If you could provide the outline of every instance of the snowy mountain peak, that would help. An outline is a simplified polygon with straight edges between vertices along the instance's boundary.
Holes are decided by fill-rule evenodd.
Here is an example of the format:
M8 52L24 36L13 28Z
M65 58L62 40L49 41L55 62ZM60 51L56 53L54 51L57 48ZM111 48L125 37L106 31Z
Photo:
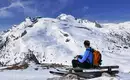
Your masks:
M62 20L66 21L64 20L68 21L72 21L75 20L75 17L71 16L73 15L62 14L58 16L57 19Z
M87 39L91 41L91 44L93 48L100 50L103 56L103 65L111 65L115 64L120 66L123 71L124 68L122 64L122 63L128 65L130 54L129 55L130 49L130 43L129 45L130 37L130 28L125 25L129 26L128 22L127 24L123 23L123 25L121 24L100 24L96 22L92 22L87 20L77 19L70 15L62 14L61 15L56 18L57 19L49 18L26 18L25 21L18 25L16 25L8 31L1 35L0 42L0 52L1 50L0 57L0 63L2 63L5 65L14 64L19 62L23 60L25 56L29 51L27 50L32 50L34 55L36 56L40 63L56 63L71 64L71 61L75 55L83 53L84 49L83 45L83 41ZM125 68L126 72L130 68L126 66ZM98 26L102 25L103 27L101 28L97 27L98 24Z

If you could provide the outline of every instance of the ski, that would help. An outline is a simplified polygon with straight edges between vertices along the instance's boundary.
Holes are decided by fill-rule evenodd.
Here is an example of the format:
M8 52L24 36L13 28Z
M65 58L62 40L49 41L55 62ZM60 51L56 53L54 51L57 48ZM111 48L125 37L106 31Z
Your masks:
M54 71L50 71L50 73L54 75L65 76L69 74L73 74L79 77L85 78L89 79L87 78L93 78L102 76L103 73L106 73L112 76L113 76L119 73L119 72L118 68L119 70L119 66L100 66L102 67L88 69L78 68L67 68L66 71L60 71L62 70ZM81 71L82 69L82 72L75 72L75 70L80 70Z

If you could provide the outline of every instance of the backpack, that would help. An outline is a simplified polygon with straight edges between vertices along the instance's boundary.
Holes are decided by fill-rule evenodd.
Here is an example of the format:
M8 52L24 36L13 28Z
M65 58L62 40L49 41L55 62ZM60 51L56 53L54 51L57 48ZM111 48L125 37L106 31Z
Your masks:
M93 50L92 54L93 52L93 66L100 66L102 61L102 57L101 53L97 50Z

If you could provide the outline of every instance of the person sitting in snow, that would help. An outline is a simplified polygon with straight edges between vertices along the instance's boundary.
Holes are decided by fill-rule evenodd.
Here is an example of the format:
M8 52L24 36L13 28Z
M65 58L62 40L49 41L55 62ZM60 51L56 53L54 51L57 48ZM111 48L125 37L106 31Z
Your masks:
M72 64L73 68L79 67L82 68L87 68L87 69L92 67L93 61L93 57L92 48L90 46L90 41L86 40L84 42L84 46L86 49L84 53L84 55L78 55L75 57L74 58L72 61Z

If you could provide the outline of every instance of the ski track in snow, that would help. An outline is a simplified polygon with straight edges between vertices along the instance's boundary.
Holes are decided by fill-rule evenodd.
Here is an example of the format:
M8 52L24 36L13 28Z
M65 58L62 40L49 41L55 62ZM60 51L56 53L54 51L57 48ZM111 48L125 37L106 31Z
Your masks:
M97 23L86 20L78 19L76 20L73 16L69 15L62 14L55 19L51 18L40 18L36 20L39 20L35 23L34 23L28 18L23 22L19 25L17 25L14 27L5 32L0 33L0 44L5 46L1 47L0 45L1 50L0 57L0 61L4 64L9 65L17 63L21 61L22 61L25 56L26 53L28 53L28 49L30 49L35 52L34 53L40 62L42 63L46 62L47 63L59 63L71 65L71 61L75 55L79 54L83 54L84 50L83 45L83 41L87 39L91 41L91 44L93 48L98 49L100 50L103 56L103 61L102 65L119 65L120 67L120 71L119 76L121 77L117 78L102 77L99 79L93 79L96 80L130 80L130 73L129 75L130 70L130 66L129 62L130 58L130 42L129 44L130 38L130 22L118 23L120 24L111 23L99 24L103 27L101 28L96 27ZM42 80L51 75L49 74L45 74L48 73L48 70L38 71L24 70L22 71L8 71L0 72L0 77L1 77L5 80Z

